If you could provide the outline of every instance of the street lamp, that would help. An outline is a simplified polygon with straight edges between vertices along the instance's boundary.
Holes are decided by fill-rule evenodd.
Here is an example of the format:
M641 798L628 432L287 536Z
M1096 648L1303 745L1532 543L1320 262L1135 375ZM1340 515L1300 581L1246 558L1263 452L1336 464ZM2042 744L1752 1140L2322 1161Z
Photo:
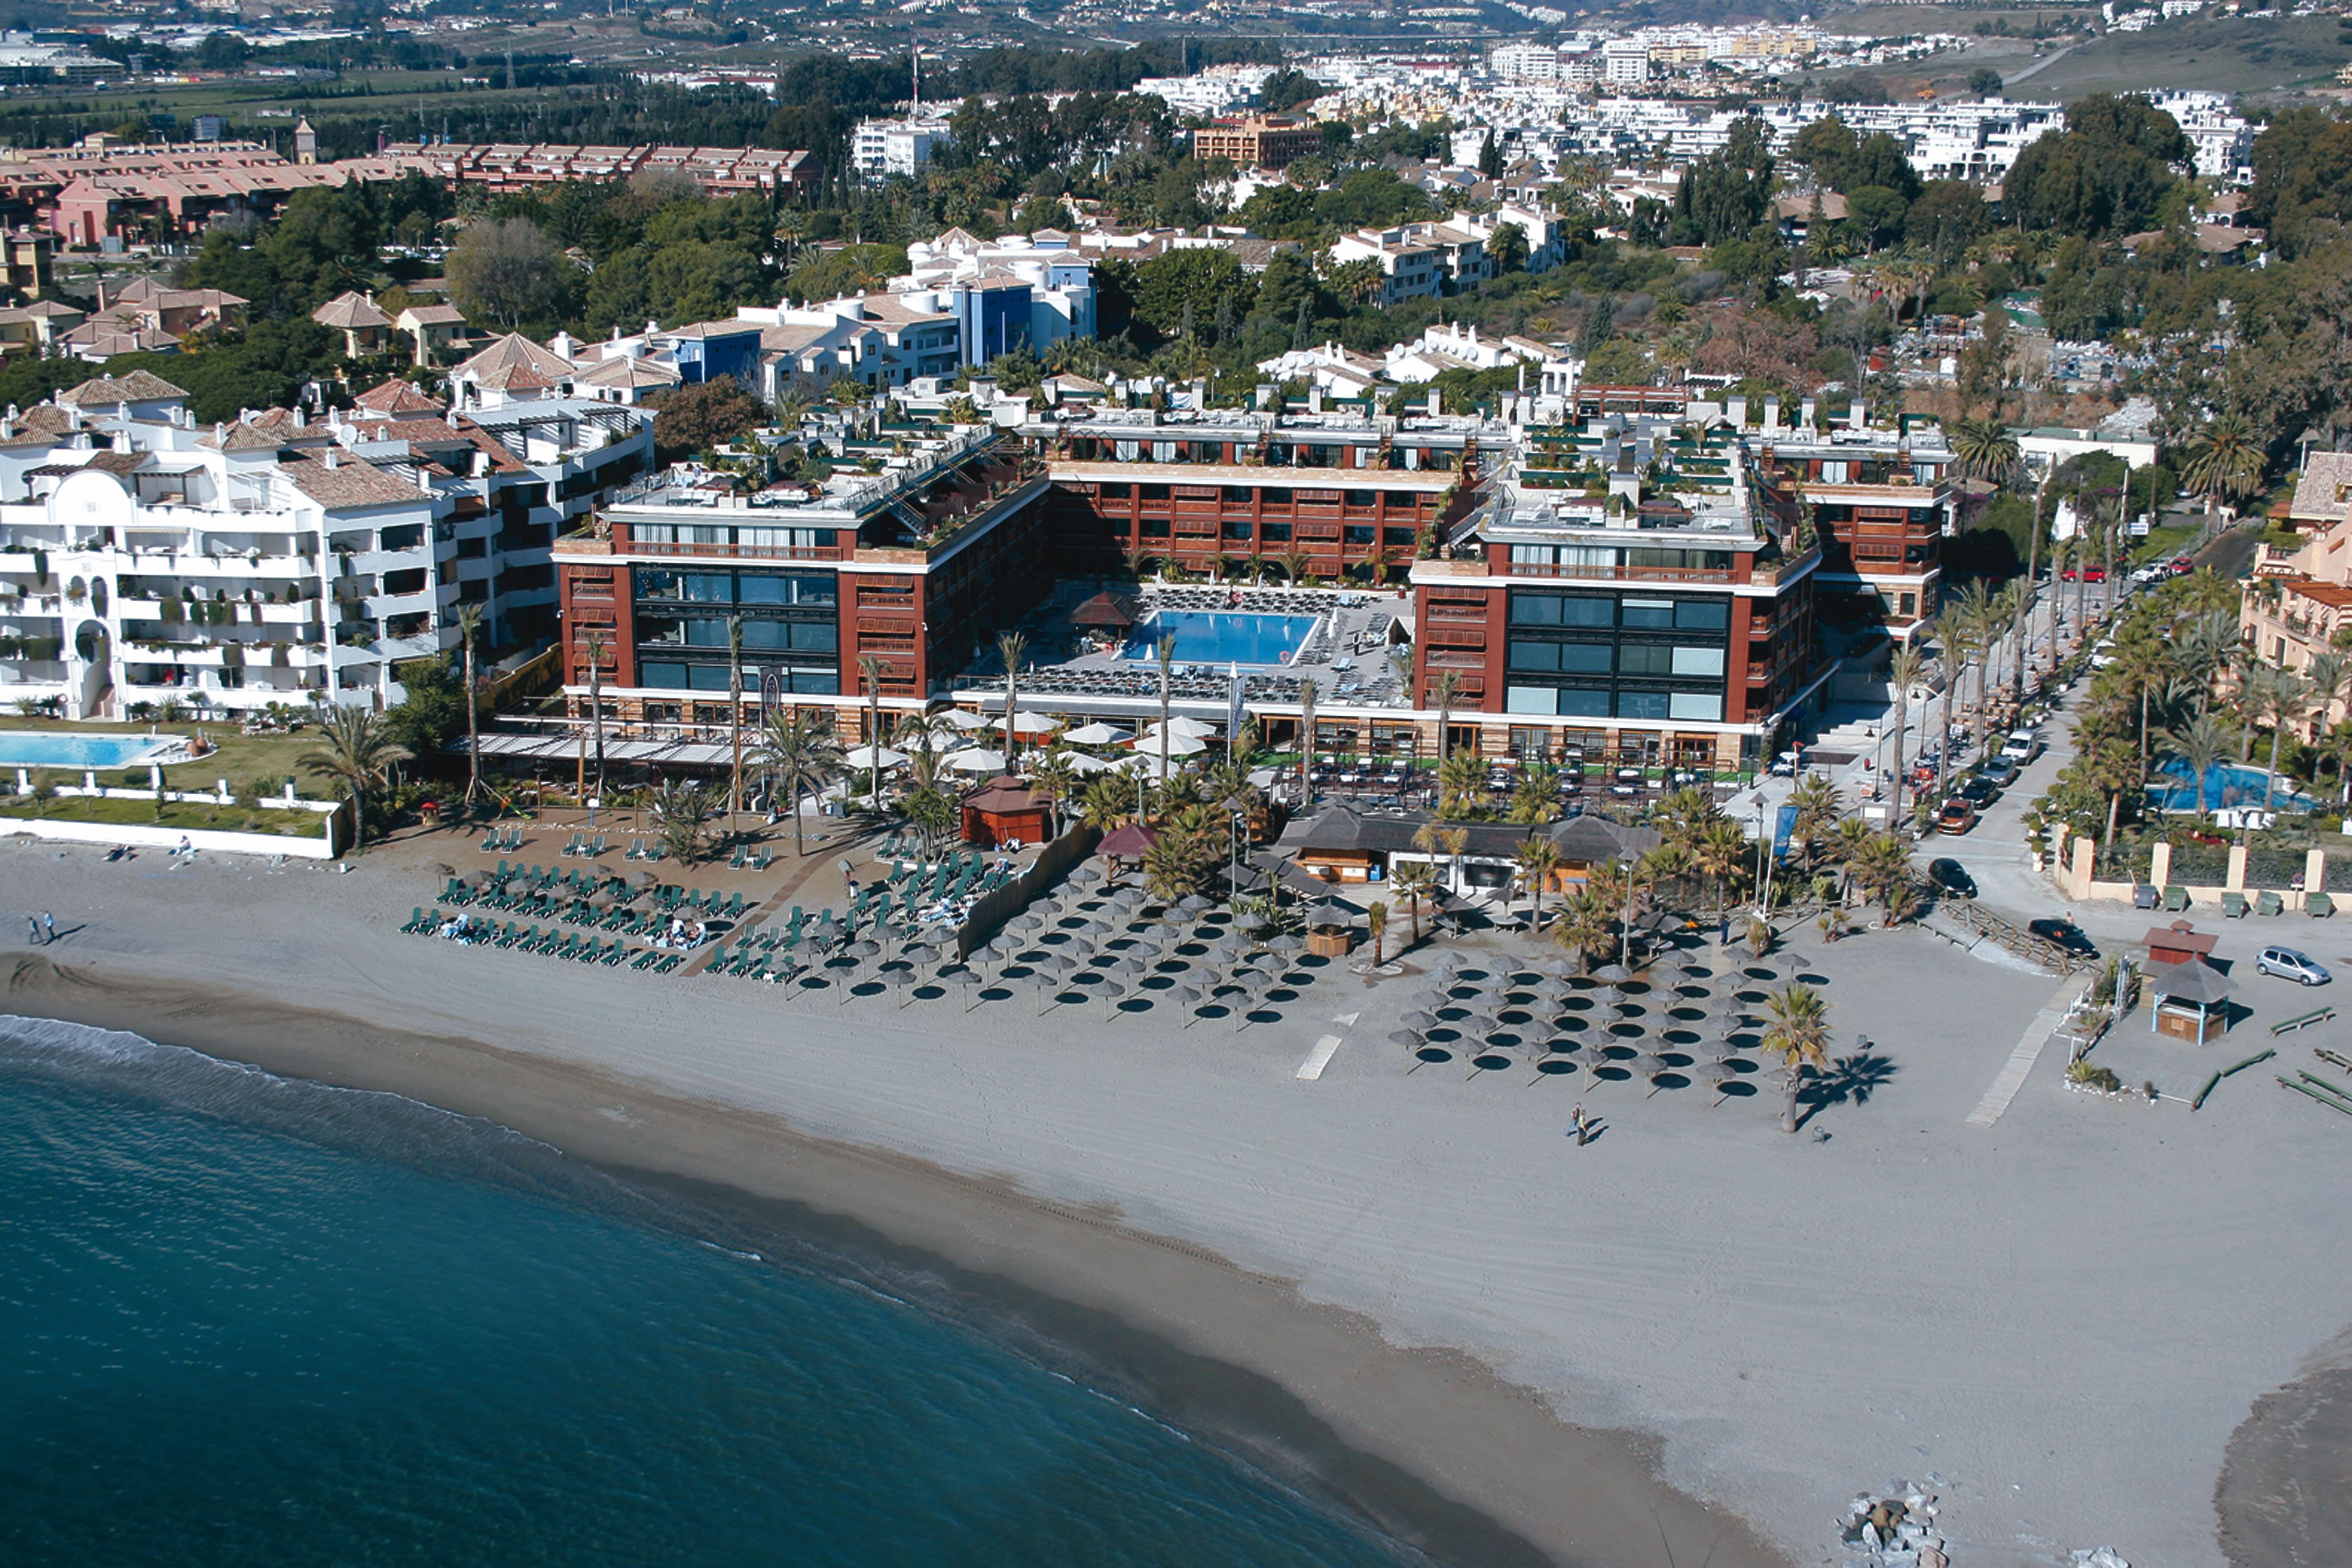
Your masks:
M1237 792L1222 802L1223 806L1229 814L1229 908L1238 919L1238 900L1240 894L1238 877L1238 847L1240 826L1250 804Z

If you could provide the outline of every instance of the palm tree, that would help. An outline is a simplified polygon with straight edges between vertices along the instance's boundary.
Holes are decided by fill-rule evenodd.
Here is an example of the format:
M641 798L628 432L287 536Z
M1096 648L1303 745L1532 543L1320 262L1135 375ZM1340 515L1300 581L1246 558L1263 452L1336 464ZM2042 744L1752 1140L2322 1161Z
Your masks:
M1383 963L1384 938L1390 912L1388 903L1375 900L1367 909L1367 923L1372 944L1371 964L1376 971Z
M596 795L601 798L604 792L605 779L605 762L601 697L601 672L608 645L601 630L591 628L586 634L586 649L590 663L590 689L592 731L595 761Z
M869 809L879 809L879 752L883 743L879 700L882 678L886 666L877 656L862 654L858 659L858 668L868 700L868 720L866 731L866 743L869 752Z
M1964 474L2001 486L2016 473L2021 458L2019 444L2002 422L1992 416L1962 420L1951 431L1951 448Z
M1688 847L1694 868L1709 879L1714 890L1716 913L1719 931L1727 926L1727 889L1730 882L1746 866L1749 852L1749 843L1739 825L1721 818L1709 824Z
M2272 727L2268 772L2265 781L2263 809L2266 815L2273 810L2283 735L2290 723L2298 721L2308 706L2309 693L2301 677L2284 668L2265 667L2262 679L2252 684L2247 693L2255 716L2269 718Z
M1823 776L1810 776L1800 782L1790 796L1790 803L1796 810L1790 833L1810 878L1816 863L1819 844L1832 835L1839 820L1844 816L1844 805L1836 784Z
M364 796L368 789L388 785L399 763L411 758L411 751L391 739L381 717L355 705L335 705L320 720L320 748L304 753L298 761L312 775L331 780L342 787L353 806L353 847L356 850L365 843Z
M1767 1007L1771 1020L1761 1039L1762 1049L1781 1056L1785 1070L1781 1131L1793 1134L1797 1130L1797 1100L1802 1069L1826 1068L1829 1036L1826 1006L1818 990L1792 981L1768 997Z
M1392 865L1390 879L1397 893L1406 900L1412 922L1412 943L1417 946L1422 937L1420 920L1421 906L1424 900L1434 902L1438 889L1438 880L1434 864L1425 860L1410 860Z
M2138 705L2138 761L2143 776L2147 771L2151 736L2149 706L2154 693L2175 679L2177 671L2168 645L2147 637L2131 637L2120 641L2112 672L2126 689L2136 693Z
M1460 695L1462 683L1457 671L1446 670L1441 672L1432 684L1431 694L1439 713L1439 728L1436 754L1441 769L1448 755L1448 743L1451 712Z
M2210 713L2198 713L2186 725L2162 732L2165 755L2178 759L2190 768L2195 783L2199 816L2209 816L2207 782L2210 772L2229 755L2233 744L2230 729Z
M690 866L699 860L706 828L716 804L711 790L698 782L672 779L656 787L651 803L664 847L681 866Z
M2308 699L2308 715L2314 720L2309 731L2309 740L2315 744L2330 725L2333 707L2342 696L2347 679L2352 679L2352 661L2334 650L2325 650L2314 655L2303 670Z
M463 800L469 808L481 789L480 775L477 669L477 643L484 617L483 605L465 603L458 607L457 623L463 645L464 683L468 744L468 782Z
M2039 595L2038 563L2043 531L2042 512L2048 489L2047 480L2036 487L2029 545L2028 569L2021 595L2025 626L2021 641L2013 695L2014 703L2021 710L2024 699L2023 685L2026 665L2030 662L2033 613ZM2053 658L2055 639L2053 627Z
M1299 737L1301 753L1299 772L1300 793L1299 801L1303 809L1310 799L1309 776L1313 757L1318 688L1315 680L1309 676L1299 681L1301 710Z
M1900 920L1910 910L1913 882L1910 850L1891 833L1870 834L1853 848L1848 863L1851 873L1866 898L1880 901L1890 923Z
M1894 689L1895 710L1890 821L1900 822L1903 818L1903 792L1906 781L1905 743L1908 715L1909 689L1920 678L1928 660L1916 648L1906 643L1897 647L1890 658L1890 679Z
M801 799L804 795L820 791L840 775L843 752L830 714L786 710L767 714L752 745L752 765L769 780L772 795L779 790L791 797L795 855L805 855Z
M728 616L727 631L730 658L730 716L731 759L727 805L728 830L732 834L740 806L742 767L742 679L741 658L743 624L740 613Z
M1562 862L1558 846L1549 837L1534 835L1516 847L1514 858L1516 869L1526 879L1532 895L1531 929L1541 929L1543 897L1547 882Z
M1054 835L1058 838L1063 824L1062 805L1080 792L1083 779L1071 762L1069 752L1056 745L1033 760L1029 778L1032 790L1048 799L1053 816Z
M1616 904L1606 889L1589 882L1588 887L1568 900L1551 930L1551 939L1557 945L1578 955L1580 967L1589 969L1591 953L1604 950L1616 919Z
M1164 789L1168 782L1170 756L1171 689L1173 656L1177 639L1171 635L1160 637L1154 647L1158 667L1160 707L1160 782Z
M1439 803L1438 815L1442 817L1455 819L1480 815L1484 795L1484 773L1476 758L1466 754L1444 758L1438 768Z
M998 639L998 649L1005 666L1006 680L1005 730L1007 766L1012 768L1018 755L1017 713L1016 705L1018 671L1029 642L1024 634L1016 630L1002 634Z
M2223 413L2210 422L2189 446L2181 477L2187 489L2206 495L2210 511L2221 499L2243 499L2258 489L2266 461L2266 444L2252 423L2242 414Z

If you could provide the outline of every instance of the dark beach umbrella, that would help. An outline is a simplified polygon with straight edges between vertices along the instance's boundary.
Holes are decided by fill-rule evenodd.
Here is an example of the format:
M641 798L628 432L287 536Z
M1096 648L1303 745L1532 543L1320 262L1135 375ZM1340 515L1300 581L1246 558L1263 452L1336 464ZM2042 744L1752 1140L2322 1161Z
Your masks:
M977 1005L985 983L982 976L969 968L955 970L942 977L946 983L963 992L969 999L962 1010L967 1014Z
M1635 1059L1633 1066L1638 1074L1653 1082L1653 1096L1659 1087L1655 1081L1661 1075L1675 1070L1655 1051L1643 1051Z
M1286 933L1276 937L1267 943L1268 948L1275 952L1286 954L1295 953L1303 950L1305 944L1301 939L1294 934Z
M1043 1013L1046 998L1057 993L1061 987L1058 977L1041 969L1031 973L1025 978L1025 984L1037 994L1038 1002L1036 1011L1040 1016Z
M1632 978L1632 973L1625 966L1612 962L1593 972L1593 978L1613 986L1622 984Z
M1402 1028L1391 1032L1387 1037L1390 1042L1412 1049L1417 1048L1423 1043L1425 1037L1420 1030L1412 1028Z
M1710 1070L1708 1077L1709 1087L1715 1091L1716 1098L1709 1107L1719 1105L1727 1095L1729 1089L1740 1081L1739 1075L1719 1066Z
M1171 989L1168 994L1178 1005L1185 1009L1188 1015L1184 1027L1189 1029L1197 1019L1197 1011L1202 999L1202 993L1197 987L1188 984L1178 984Z
M658 879L654 874L646 870L640 869L628 874L626 879L629 886L642 890L658 885Z
M445 879L458 877L456 868L448 864L436 862L432 865L431 870L434 875Z
M1410 1029L1425 1029L1435 1025L1438 1021L1433 1013L1420 1008L1403 1013L1397 1021Z

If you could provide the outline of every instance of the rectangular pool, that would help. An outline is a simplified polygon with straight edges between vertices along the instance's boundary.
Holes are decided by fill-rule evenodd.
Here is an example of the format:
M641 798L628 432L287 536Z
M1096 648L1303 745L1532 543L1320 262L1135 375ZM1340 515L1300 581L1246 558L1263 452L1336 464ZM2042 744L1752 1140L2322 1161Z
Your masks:
M1160 611L1135 629L1126 647L1129 659L1147 662L1157 659L1156 643L1171 635L1177 640L1173 657L1176 661L1269 667L1284 665L1303 647L1320 617L1265 614Z
M0 731L0 768L55 768L103 769L129 767L176 750L184 743L178 735L82 734L51 731Z

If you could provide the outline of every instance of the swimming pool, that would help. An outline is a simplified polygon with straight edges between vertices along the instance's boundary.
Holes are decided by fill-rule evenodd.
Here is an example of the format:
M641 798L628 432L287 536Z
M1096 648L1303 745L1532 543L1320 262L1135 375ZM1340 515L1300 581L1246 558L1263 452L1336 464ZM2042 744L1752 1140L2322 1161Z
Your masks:
M102 769L131 766L177 749L183 742L177 735L81 734L62 732L0 731L0 768L61 768Z
M2207 770L2204 807L2210 812L2232 806L2261 805L2268 774L2265 769L2218 763ZM2168 782L2148 784L2149 802L2161 810L2193 813L2199 808L2198 791L2189 764L2177 757L2160 763L2156 773ZM2312 810L2316 803L2283 778L2273 799L2276 809L2299 812Z
M1173 658L1179 661L1274 667L1286 662L1303 646L1319 620L1318 616L1262 614L1161 611L1138 627L1127 645L1127 658L1139 661L1156 660L1158 641L1171 635L1177 640Z

